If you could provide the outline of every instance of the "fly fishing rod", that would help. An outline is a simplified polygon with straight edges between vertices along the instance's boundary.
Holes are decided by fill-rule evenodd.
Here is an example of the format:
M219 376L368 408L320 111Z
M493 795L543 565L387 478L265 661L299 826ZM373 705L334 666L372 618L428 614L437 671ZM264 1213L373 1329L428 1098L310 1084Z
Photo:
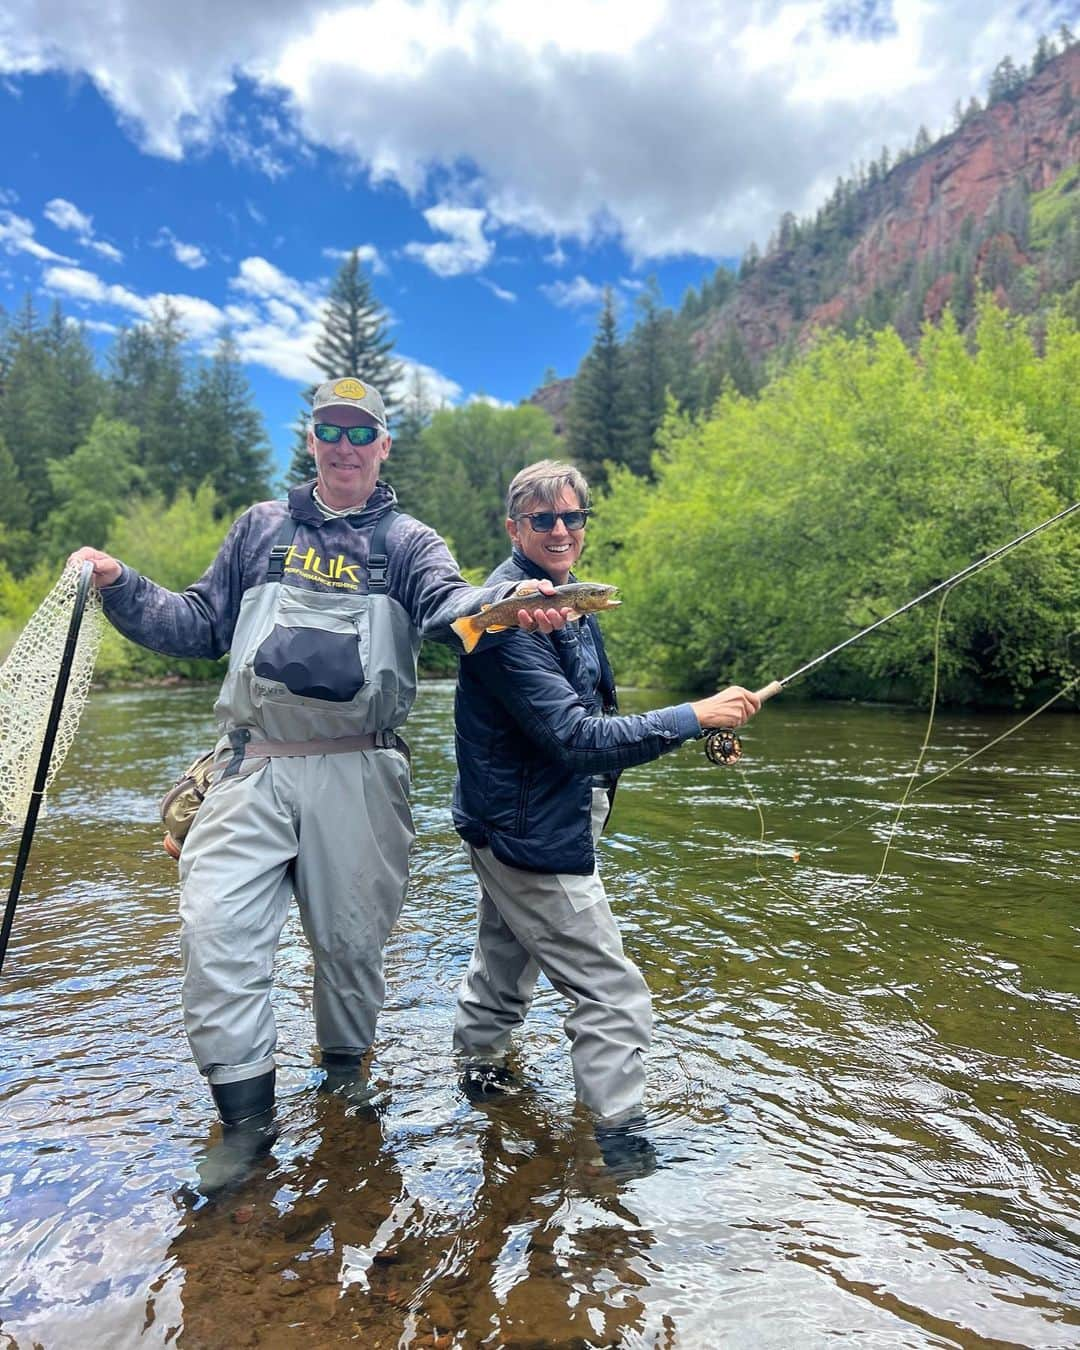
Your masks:
M755 693L763 703L781 692L789 685L836 654L902 614L982 568L1023 542L1080 509L1080 502L1076 502L961 570L900 607L829 649L781 679L772 681ZM718 729L710 732L705 738L705 753L712 763L723 766L737 762L742 757L742 743L735 731L730 729Z
M93 575L93 563L87 560L82 565L49 715L42 743L37 769L23 828L12 881L0 931L0 972L2 970L17 904L43 798L80 630Z

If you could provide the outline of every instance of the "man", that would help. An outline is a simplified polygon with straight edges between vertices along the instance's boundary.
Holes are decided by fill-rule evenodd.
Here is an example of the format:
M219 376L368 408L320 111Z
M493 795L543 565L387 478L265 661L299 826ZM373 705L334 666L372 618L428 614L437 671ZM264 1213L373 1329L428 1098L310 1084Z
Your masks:
M609 811L615 780L623 768L653 760L708 729L741 725L761 707L757 695L735 686L707 698L637 715L617 715L615 687L597 620L589 615L551 635L510 631L460 661L455 713L458 773L454 802L455 825L467 843L480 888L478 936L459 994L454 1031L455 1048L467 1059L463 1087L473 1099L515 1089L505 1059L513 1030L525 1020L540 970L571 1004L566 1019L577 1097L594 1114L602 1154L612 1166L650 1158L652 1146L641 1135L645 1053L651 1037L651 999L642 975L626 956L596 868L595 845ZM585 542L589 495L584 477L571 465L544 460L521 471L509 486L506 524L513 552L487 581L549 580L559 586L569 581Z
M314 959L314 1019L327 1082L361 1102L368 1096L362 1066L384 998L382 950L403 903L412 830L407 749L397 735L416 697L416 661L422 634L455 643L449 623L515 591L512 581L482 591L465 584L442 539L431 528L397 511L394 492L377 477L392 444L379 391L355 378L321 384L314 395L308 441L318 478L291 490L288 500L257 503L233 524L214 562L200 580L179 595L164 589L103 552L83 547L72 558L92 560L106 615L128 638L169 655L213 658L230 652L229 668L215 708L222 730L213 784L184 843L180 864L184 1018L190 1045L224 1123L223 1145L209 1154L201 1170L204 1189L212 1191L238 1178L273 1140L276 1029L270 999L274 954L294 893ZM553 609L518 618L527 627L550 633L566 620Z

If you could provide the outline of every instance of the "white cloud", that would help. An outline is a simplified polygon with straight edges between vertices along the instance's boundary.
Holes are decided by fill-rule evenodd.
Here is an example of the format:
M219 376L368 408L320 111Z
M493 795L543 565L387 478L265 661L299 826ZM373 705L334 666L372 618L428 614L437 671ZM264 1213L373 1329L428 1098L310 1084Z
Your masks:
M182 241L176 237L169 227L163 225L152 242L154 247L168 248L179 263L191 270L197 270L207 265L208 260L199 246Z
M481 285L485 286L497 298L505 302L512 303L517 301L517 294L500 286L488 278L478 277L477 279Z
M739 254L753 236L763 243L782 211L816 208L823 187L858 161L910 142L919 124L945 127L955 100L983 90L992 67L1006 52L1024 61L1040 32L1053 32L1074 7L1059 0L1016 0L996 5L957 4L944 0L683 0L548 0L541 6L508 0L196 0L172 9L131 0L75 6L68 0L8 0L0 14L0 75L54 69L88 75L149 152L174 158L218 143L276 174L314 145L340 154L372 175L420 194L449 173L486 207L488 231L511 226L551 238L593 239L616 231L636 260L689 251L715 256ZM428 266L477 270L461 235L452 233L451 243L416 245ZM268 108L249 117L233 96L241 76Z
M0 246L9 254L23 252L40 260L64 263L74 263L74 259L57 253L36 240L34 227L32 222L7 210L0 210Z
M122 262L124 256L121 251L106 241L94 239L86 241L89 247L107 260L116 263Z
M123 286L105 283L95 274L76 267L52 267L45 270L42 281L46 290L85 304L93 304L121 309L138 321L147 321L167 303L176 310L181 324L191 339L204 348L211 345L228 317L220 308L204 298L181 293L158 292L149 296L142 296Z
M326 295L323 285L303 283L263 258L254 256L243 259L228 285L244 299L220 307L204 298L182 293L139 294L123 286L107 283L95 274L76 266L52 266L45 269L42 281L45 289L76 302L81 309L120 310L122 322L146 322L169 303L177 312L182 327L202 354L211 352L223 326L230 326L242 361L263 368L287 380L306 385L321 377L309 356L321 334ZM460 385L434 368L400 353L404 374L398 391L403 398L418 373L433 406L458 403L464 394ZM96 313L92 316L80 315L79 321L94 331L115 332L120 325Z
M155 297L143 298L122 285L104 283L96 274L75 266L47 267L42 278L43 287L54 294L63 295L71 299L88 304L104 305L123 310L138 320L145 320L152 317Z
M417 376L422 380L425 397L433 408L456 405L462 398L463 390L460 384L428 365L407 356L398 355L403 367L403 376L397 387L398 398L406 398L411 388L415 387Z
M295 310L320 314L326 297L316 288L302 283L289 276L268 260L259 256L252 256L241 260L238 274L228 282L231 288L260 300L274 299L284 302Z
M634 0L550 0L538 6L508 0L234 0L196 0L172 9L131 0L75 6L68 0L7 0L0 18L0 74L57 69L89 76L149 152L180 159L188 148L243 143L244 154L275 174L311 146L325 147L416 194L431 189L433 175L471 183L470 200L487 207L487 231L512 226L553 239L618 233L635 259L689 251L717 256L741 252L752 236L763 242L783 210L810 211L837 174L911 139L920 122L943 128L955 100L983 90L990 70L1006 52L1020 60L1074 8L1057 0L1018 0L996 5L958 4L940 0ZM428 265L476 269L457 234L450 243L422 245ZM248 115L232 97L242 76L268 110ZM357 59L377 42L378 61Z
M230 284L257 297L254 303L220 307L205 298L183 293L140 295L124 287L108 284L95 274L77 267L49 267L43 274L43 287L55 294L66 296L82 306L121 310L126 321L146 322L168 302L177 312L180 324L203 353L211 351L223 326L231 325L242 360L261 366L285 378L310 383L318 373L308 356L320 331L323 299L260 258L244 259L239 274ZM297 308L279 298L281 293L301 300ZM92 318L87 324L108 325L111 320Z
M207 265L207 260L201 249L196 245L185 243L179 240L173 240L172 245L174 255L179 262L190 269L195 270Z
M387 273L388 269L376 246L369 244L355 246L360 262L371 269L374 274L382 275ZM344 261L349 258L354 250L329 247L324 247L321 255L331 260Z
M449 277L481 270L493 255L495 245L483 234L486 212L482 209L444 203L424 210L424 217L432 230L449 236L449 241L430 243L411 242L405 245L403 251L406 255L420 261L439 277Z
M570 281L557 281L540 287L541 292L556 306L567 308L575 308L599 305L603 301L604 287L591 282L579 274Z
M43 213L48 220L61 230L70 231L82 236L92 234L92 217L81 212L73 203L61 198L54 198L45 205Z
M495 397L480 393L474 393L467 398L466 404L481 403L497 409L510 409L518 406L512 401L501 400Z
M62 198L52 198L43 209L43 215L57 228L64 231L74 233L80 244L96 252L111 262L118 263L123 260L122 252L106 241L96 239L93 227L93 217L83 212L71 202Z

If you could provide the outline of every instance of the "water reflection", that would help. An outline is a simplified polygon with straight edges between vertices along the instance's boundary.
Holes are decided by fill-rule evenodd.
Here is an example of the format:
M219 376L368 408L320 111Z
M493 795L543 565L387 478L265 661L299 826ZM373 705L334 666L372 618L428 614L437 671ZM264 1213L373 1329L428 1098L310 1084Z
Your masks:
M286 1107L283 1136L287 1141L238 1194L210 1203L178 1195L181 1218L165 1262L182 1289L182 1344L209 1346L263 1344L266 1326L275 1326L273 1344L374 1345L622 1345L645 1333L646 1309L635 1291L647 1286L652 1235L586 1144L588 1131L553 1120L527 1097L481 1112L440 1100L433 1118L417 1120L417 1103L393 1129L387 1120L304 1090Z
M889 817L832 836L856 816L896 800L921 736L921 717L896 710L772 705L747 736L745 769L770 831L759 871L756 816L741 779L708 766L695 747L626 775L602 863L627 944L654 991L657 1020L648 1103L661 1169L627 1184L604 1173L587 1121L576 1112L557 996L541 987L519 1053L533 1092L479 1111L461 1097L449 1048L454 992L472 945L473 882L446 811L453 760L448 687L425 688L412 724L420 847L411 899L388 952L389 1001L379 1029L374 1076L390 1093L385 1115L367 1120L315 1091L307 952L295 920L283 935L275 1000L281 1040L281 1140L241 1196L196 1207L185 1196L210 1133L208 1094L188 1060L179 1017L175 870L160 851L154 801L172 776L210 740L209 694L199 690L95 696L36 846L0 989L0 1346L165 1345L811 1347L856 1337L867 1347L1080 1344L1080 1083L1075 903L1079 718L1047 716L925 795L902 822L888 874L870 894ZM931 773L1003 730L1008 718L940 718Z

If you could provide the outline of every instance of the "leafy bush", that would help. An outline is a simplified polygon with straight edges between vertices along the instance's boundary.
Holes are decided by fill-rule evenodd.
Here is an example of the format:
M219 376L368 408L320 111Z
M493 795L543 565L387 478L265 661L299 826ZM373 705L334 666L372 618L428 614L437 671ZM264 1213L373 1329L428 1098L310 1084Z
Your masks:
M910 352L894 331L824 338L752 401L728 393L705 421L670 416L655 464L655 487L618 471L592 531L588 575L622 585L625 607L605 625L620 672L646 682L714 687L734 681L752 686L779 678L1080 497L1080 340L1075 325L1059 316L1048 328L1045 356L1039 356L1023 324L983 298L973 352L950 320L925 331L918 351ZM1025 702L1065 681L1071 671L1067 636L1080 628L1080 535L1073 519L1039 536L956 589L946 607L942 649L942 696L958 703ZM930 693L935 603L930 601L824 664L799 686L808 694L925 701Z

